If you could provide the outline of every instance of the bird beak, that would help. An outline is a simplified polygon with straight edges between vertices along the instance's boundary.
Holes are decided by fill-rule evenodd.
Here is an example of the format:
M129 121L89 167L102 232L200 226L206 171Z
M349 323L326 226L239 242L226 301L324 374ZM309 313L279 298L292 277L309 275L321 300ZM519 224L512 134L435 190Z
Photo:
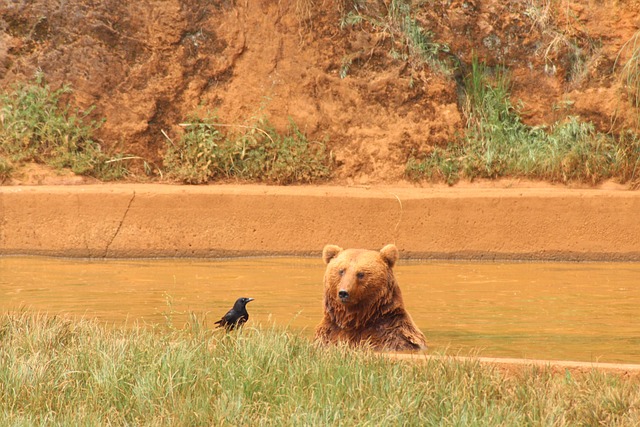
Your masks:
M247 298L247 303L252 301L255 299L251 298Z

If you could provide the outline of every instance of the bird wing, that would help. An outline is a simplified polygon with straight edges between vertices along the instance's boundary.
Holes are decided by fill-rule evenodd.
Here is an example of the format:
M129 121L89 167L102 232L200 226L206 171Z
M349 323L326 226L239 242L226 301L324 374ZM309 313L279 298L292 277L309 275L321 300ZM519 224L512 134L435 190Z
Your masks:
M214 323L220 325L221 327L235 322L235 313L233 309L231 309L219 320Z
M241 325L245 323L248 319L248 314L246 311L243 313L239 313L233 309L231 309L218 321L214 323L217 324L221 327L226 327L232 329L237 325Z

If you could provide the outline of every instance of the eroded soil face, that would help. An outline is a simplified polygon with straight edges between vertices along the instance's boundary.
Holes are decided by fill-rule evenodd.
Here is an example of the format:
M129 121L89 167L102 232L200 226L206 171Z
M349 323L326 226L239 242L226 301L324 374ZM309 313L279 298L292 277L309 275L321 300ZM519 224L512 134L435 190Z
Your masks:
M578 115L605 131L636 127L637 111L630 105L621 76L621 68L631 56L633 39L639 23L640 1L517 1L479 0L426 2L415 9L414 19L433 34L433 41L450 48L442 57L460 64L448 75L402 57L402 44L380 25L340 25L349 12L365 9L385 15L394 2L372 1L251 0L247 1L154 0L64 1L35 0L29 2L7 1L0 4L0 85L8 89L13 82L30 80L40 68L53 88L69 83L75 91L67 101L81 110L95 105L90 117L107 120L97 133L103 147L140 156L160 167L168 137L177 139L183 129L179 126L193 112L216 111L222 124L250 124L255 117L265 116L280 130L285 131L290 117L313 140L324 141L333 154L337 168L335 183L398 183L410 153L426 153L434 147L450 144L465 129L460 83L474 53L489 64L504 64L511 70L513 103L522 102L523 119L529 124L550 124L568 115Z

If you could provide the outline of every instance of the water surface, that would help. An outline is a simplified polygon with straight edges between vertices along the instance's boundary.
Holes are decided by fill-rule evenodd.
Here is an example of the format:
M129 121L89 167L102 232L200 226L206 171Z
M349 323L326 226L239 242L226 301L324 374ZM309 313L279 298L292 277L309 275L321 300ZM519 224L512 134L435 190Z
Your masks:
M396 268L396 275L402 289L407 309L426 336L432 350L467 355L471 353L485 356L635 363L640 363L640 263L502 263L401 261ZM28 257L0 257L0 307L3 312L22 309L53 313L65 313L100 319L110 324L141 322L164 323L169 316L176 322L184 321L189 310L206 317L209 326L230 308L237 297L244 296L256 298L248 306L251 318L248 325L286 325L310 337L322 314L322 280L324 265L320 259L294 258L249 258L217 260L170 259L154 260L88 260Z

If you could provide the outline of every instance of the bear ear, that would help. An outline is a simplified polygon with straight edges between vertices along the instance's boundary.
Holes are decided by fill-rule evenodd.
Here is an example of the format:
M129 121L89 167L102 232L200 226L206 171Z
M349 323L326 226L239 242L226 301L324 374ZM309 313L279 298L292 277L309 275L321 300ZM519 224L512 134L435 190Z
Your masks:
M343 250L342 248L336 245L326 245L323 250L323 259L326 264L327 264Z
M389 266L389 267L393 268L395 264L399 257L399 252L396 246L392 244L388 244L382 248L380 252L383 259Z

